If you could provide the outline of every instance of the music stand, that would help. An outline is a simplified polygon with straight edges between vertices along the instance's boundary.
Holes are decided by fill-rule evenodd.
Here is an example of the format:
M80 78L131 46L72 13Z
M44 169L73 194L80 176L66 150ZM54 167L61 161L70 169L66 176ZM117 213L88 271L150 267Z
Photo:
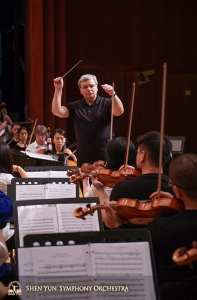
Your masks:
M182 154L184 149L185 139L185 137L181 136L171 136L169 137L168 137L172 144L172 154Z

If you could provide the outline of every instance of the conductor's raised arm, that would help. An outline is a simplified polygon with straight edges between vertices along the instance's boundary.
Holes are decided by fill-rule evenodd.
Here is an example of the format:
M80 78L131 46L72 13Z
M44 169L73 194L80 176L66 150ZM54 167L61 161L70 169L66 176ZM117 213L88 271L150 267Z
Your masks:
M56 116L60 117L61 118L67 118L69 117L69 113L68 109L64 106L61 105L61 101L63 85L64 85L63 78L61 77L59 77L54 79L54 84L55 90L52 102L52 113Z

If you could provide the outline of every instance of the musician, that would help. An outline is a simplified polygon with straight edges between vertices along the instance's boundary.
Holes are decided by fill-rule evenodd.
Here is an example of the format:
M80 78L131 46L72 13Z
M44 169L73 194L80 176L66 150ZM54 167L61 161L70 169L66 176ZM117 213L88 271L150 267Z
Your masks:
M65 131L60 128L57 128L52 132L51 137L52 145L51 143L52 148L51 150L47 150L44 154L52 153L54 154L58 154L59 156L59 160L61 161L65 161L66 157L66 156L70 156L73 161L76 162L77 162L77 158L76 157L72 151L66 147L66 135Z
M119 170L119 169L124 163L126 149L127 145L127 141L126 138L122 137L117 137L115 138L114 138L108 143L106 153L107 151L106 158L107 156L106 161L107 163L106 168L115 171ZM98 197L98 193L96 188L92 185L90 185L88 176L87 178L86 176L83 181L83 189L84 197ZM129 145L128 160L128 164L133 166L135 165L136 149L132 141L131 140ZM107 194L110 195L112 189L108 187L106 187Z
M15 148L16 150L25 151L27 147L28 131L26 127L19 127L18 131L17 132L19 139L18 143L15 146Z
M11 127L11 138L7 140L7 142L10 148L15 148L16 145L19 141L18 133L17 132L21 125L19 124L21 123L15 122L14 122Z
M12 263L6 263L6 261L9 255L7 247L5 243L5 241L1 233L0 234L0 300L13 299L13 300L20 299L20 297L18 296L12 295L8 296L8 286L12 281L16 281L18 278L17 279L17 274L16 265Z
M29 145L26 149L26 151L30 151L31 152L36 153L39 151L37 150L46 149L47 143L46 138L48 133L46 127L43 125L37 125L34 132L35 136L35 141Z
M196 287L197 277L197 262L193 263L194 268L192 269L187 266L178 266L172 262L172 253L178 248L183 246L189 249L191 248L192 241L197 240L197 234L196 230L197 226L197 155L189 153L178 156L170 163L169 174L171 180L171 184L176 197L181 200L182 200L185 206L185 210L177 215L169 216L163 216L155 218L149 225L148 228L150 230L152 238L159 283L160 285L169 282L181 282L180 287L185 297L184 291L191 290L192 282ZM173 294L167 299L171 300L174 295L174 299L196 299L197 291L196 288L194 298L188 293L187 298L178 298ZM188 281L189 285L186 284Z
M123 105L117 94L113 91L113 87L107 84L101 85L104 90L108 94L108 98L101 97L97 94L98 90L98 82L95 75L85 74L79 79L78 84L80 92L83 98L80 100L68 103L65 107L61 105L61 101L63 85L63 80L61 77L54 79L54 84L55 90L52 102L52 113L61 118L73 117L77 144L77 159L79 168L84 163L93 163L98 160L106 161L106 149L110 136L110 126L112 102L110 98L114 95L113 115L118 116L122 115L124 110Z
M7 185L10 184L11 184L11 179L14 178L13 174L14 172L18 172L22 178L27 178L28 176L26 172L19 166L13 165L13 160L11 151L9 147L6 142L0 141L0 190L7 194Z
M12 121L8 115L7 114L0 111L0 141L5 141L5 142L11 138L11 126L13 122Z
M134 177L118 183L113 188L110 196L110 200L114 200L116 201L122 198L126 198L142 200L147 200L154 191L157 190L158 183L159 161L160 139L160 132L153 131L138 137L137 140L138 145L136 159L136 167L140 169L142 173L140 176ZM125 223L126 222L118 217L116 223L116 216L109 218L104 210L102 213L103 220L105 224L108 228L112 228L116 227ZM163 151L162 166L169 159L172 149L172 145L169 139L164 135L163 142ZM99 196L101 204L109 200L109 198L102 184L94 178L90 177L92 178L92 182L97 189ZM173 194L172 187L168 186L169 181L169 177L162 173L161 184L161 190L169 192ZM114 212L112 210L112 215Z

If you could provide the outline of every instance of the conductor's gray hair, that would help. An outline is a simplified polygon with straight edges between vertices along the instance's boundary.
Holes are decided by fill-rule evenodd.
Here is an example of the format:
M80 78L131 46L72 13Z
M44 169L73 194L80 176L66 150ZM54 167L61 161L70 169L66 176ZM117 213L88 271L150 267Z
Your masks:
M81 82L89 80L92 80L92 78L97 86L98 82L96 76L91 74L84 74L86 75L82 75L78 81L78 85L80 89L81 85L80 87Z

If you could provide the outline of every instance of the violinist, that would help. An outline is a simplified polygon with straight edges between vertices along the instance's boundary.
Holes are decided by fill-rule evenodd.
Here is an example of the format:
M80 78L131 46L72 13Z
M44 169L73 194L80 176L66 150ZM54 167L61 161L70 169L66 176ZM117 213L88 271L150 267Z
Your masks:
M116 201L122 198L138 199L140 201L149 199L150 195L157 190L158 183L159 161L160 137L160 132L153 131L138 137L137 140L138 145L136 159L136 167L141 170L142 174L139 176L117 183L112 190L110 197L110 200L114 200ZM169 139L164 135L163 144L163 166L169 158L172 150L172 145ZM105 192L103 185L99 182L96 179L92 178L92 182L97 189L99 196L101 204L109 200L108 196ZM169 176L162 174L161 190L173 193L172 188L168 185L169 181ZM118 225L113 223L112 218L111 219L107 217L104 210L104 212L102 212L103 220L106 226L110 228L114 228ZM124 220L121 221L124 223ZM136 225L137 227L140 225Z
M47 143L46 139L48 132L47 133L47 128L43 125L37 125L34 132L35 137L35 141L29 145L28 146L26 149L26 151L30 151L31 152L36 153L40 150L42 149L46 149L47 147Z
M118 137L114 138L109 142L107 146L106 154L107 160L106 158L107 165L106 163L106 168L115 171L119 170L119 169L124 163L125 154L127 143L127 139L124 137ZM92 185L90 185L88 176L87 178L86 176L83 181L83 187L84 197L98 197L98 193L96 188ZM133 166L134 164L135 166L136 149L131 140L129 146L128 164ZM106 187L106 189L109 196L110 194L112 189L108 187Z
M61 105L61 101L63 85L63 78L59 77L54 80L55 93L52 102L52 113L61 118L73 117L74 123L77 146L76 148L78 161L77 163L79 167L84 163L90 163L92 164L96 161L101 160L106 161L106 149L110 136L111 114L112 105L111 96L114 100L113 109L113 115L118 117L123 114L124 109L121 101L111 85L105 84L101 86L108 95L107 99L98 95L98 82L95 75L88 74L81 76L78 82L79 89L82 96L81 100L70 102L64 106Z
M65 131L59 128L57 128L52 132L51 136L52 146L51 144L52 148L51 150L47 150L44 154L51 154L49 153L57 154L59 157L58 161L65 161L66 157L67 156L68 156L75 162L77 162L77 159L70 149L66 148L66 135Z
M17 132L21 125L19 124L21 123L15 122L14 122L11 127L11 138L7 140L7 144L8 144L10 148L15 148L15 146L19 141L18 133Z
M169 174L171 180L171 184L176 197L184 202L185 210L175 216L161 216L156 218L148 225L148 229L150 230L153 243L153 247L155 258L158 278L163 296L161 299L196 299L197 291L196 285L197 279L197 261L193 262L193 268L191 269L188 265L184 266L179 266L172 262L172 255L175 250L183 246L190 249L192 242L197 239L197 158L197 154L188 153L188 154L179 155L170 163ZM167 288L169 286L168 281L174 284Z
M197 229L197 155L189 153L177 156L171 163L169 168L170 184L172 186L175 196L183 202L185 207L185 210L175 215L164 215L157 217L150 222L147 228L150 231L151 235L156 266L158 281L160 288L160 294L161 300L170 300L179 299L183 300L192 299L196 299L197 291L196 283L197 281L197 261L193 261L193 268L191 269L188 265L184 266L177 266L172 260L172 255L175 250L183 246L190 249L192 242L196 240L197 234L196 227ZM115 214L113 209L109 206L109 202L105 201L104 203L106 216L113 219L114 228L123 229L132 228L131 224L125 222ZM159 196L169 198L174 196L170 194L172 193L161 192ZM158 192L155 192L150 195L151 198L156 196Z

